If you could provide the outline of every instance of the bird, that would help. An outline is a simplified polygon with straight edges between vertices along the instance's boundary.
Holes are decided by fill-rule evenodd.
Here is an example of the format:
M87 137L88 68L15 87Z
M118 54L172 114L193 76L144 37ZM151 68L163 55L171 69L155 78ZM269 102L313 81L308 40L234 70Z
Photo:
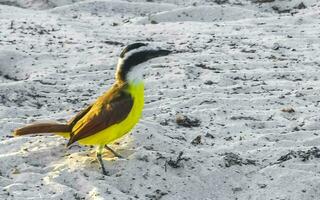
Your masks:
M144 82L143 78L144 72L148 70L148 66L145 61L158 57L170 55L171 51L164 49L152 47L149 44L137 42L126 46L121 52L117 64L114 84L94 102L78 113L66 123L59 123L55 122L49 123L34 123L14 130L13 135L18 136L43 133L53 133L64 137L68 139L67 147L76 142L82 145L92 145L97 147L96 156L104 175L109 175L103 164L102 155L105 149L111 151L116 157L122 157L108 146L118 139L130 132L137 123L141 117L144 105Z

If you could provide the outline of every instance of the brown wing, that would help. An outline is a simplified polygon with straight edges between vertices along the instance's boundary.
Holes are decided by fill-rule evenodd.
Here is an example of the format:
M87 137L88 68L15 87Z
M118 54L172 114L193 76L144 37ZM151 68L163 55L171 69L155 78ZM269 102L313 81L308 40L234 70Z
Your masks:
M125 86L120 88L113 88L113 91L111 91L105 95L99 98L95 104L91 108L73 127L70 139L68 143L68 146L77 141L95 134L107 128L112 125L120 122L126 118L131 110L133 105L133 101L132 97L129 93L125 92Z
M75 115L68 123L72 128L83 116L84 116L89 112L92 107L92 105L89 105L89 106Z

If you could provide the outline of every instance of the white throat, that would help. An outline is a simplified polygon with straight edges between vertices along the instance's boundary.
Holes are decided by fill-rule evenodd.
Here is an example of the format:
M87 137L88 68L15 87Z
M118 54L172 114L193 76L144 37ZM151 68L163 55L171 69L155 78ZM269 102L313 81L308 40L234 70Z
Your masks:
M142 65L138 65L133 68L133 69L128 72L126 77L127 81L131 82L132 83L138 83L143 82L143 78L144 78L143 76L145 72L145 70L143 66L143 63Z
M126 77L123 77L129 82L134 83L138 83L143 82L143 76L145 72L146 74L145 67L145 63L144 63L133 67L126 75ZM116 75L116 76L120 73L117 73L121 70L121 66L123 65L124 60L123 58L119 58L117 66Z

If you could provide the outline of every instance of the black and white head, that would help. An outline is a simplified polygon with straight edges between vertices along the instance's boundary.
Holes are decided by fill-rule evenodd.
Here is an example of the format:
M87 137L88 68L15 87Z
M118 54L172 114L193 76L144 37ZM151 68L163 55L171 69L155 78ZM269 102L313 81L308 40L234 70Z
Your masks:
M144 72L147 70L146 67L145 62L153 58L164 56L165 56L171 53L171 51L167 50L160 49L154 48L149 47L147 44L141 43L134 43L125 47L122 51L119 58L118 65L117 63L116 79L119 80L126 82L131 82L142 81Z

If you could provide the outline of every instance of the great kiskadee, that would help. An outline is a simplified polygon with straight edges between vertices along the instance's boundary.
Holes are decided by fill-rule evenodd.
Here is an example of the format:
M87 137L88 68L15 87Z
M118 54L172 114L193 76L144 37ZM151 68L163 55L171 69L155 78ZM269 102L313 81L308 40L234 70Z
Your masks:
M117 66L115 78L115 82L112 87L101 96L92 104L76 115L67 124L51 123L41 123L28 125L14 131L14 135L18 136L30 134L47 133L54 133L70 139L66 146L69 146L77 141L81 144L86 145L93 145L97 146L97 157L102 169L103 174L108 175L104 167L102 159L102 153L105 148L111 151L117 156L117 155L108 145L126 134L134 127L139 120L141 116L144 104L144 94L143 71L140 70L145 66L144 62L153 58L168 55L170 51L161 49L151 48L146 44L142 43L134 43L124 48L120 55Z

